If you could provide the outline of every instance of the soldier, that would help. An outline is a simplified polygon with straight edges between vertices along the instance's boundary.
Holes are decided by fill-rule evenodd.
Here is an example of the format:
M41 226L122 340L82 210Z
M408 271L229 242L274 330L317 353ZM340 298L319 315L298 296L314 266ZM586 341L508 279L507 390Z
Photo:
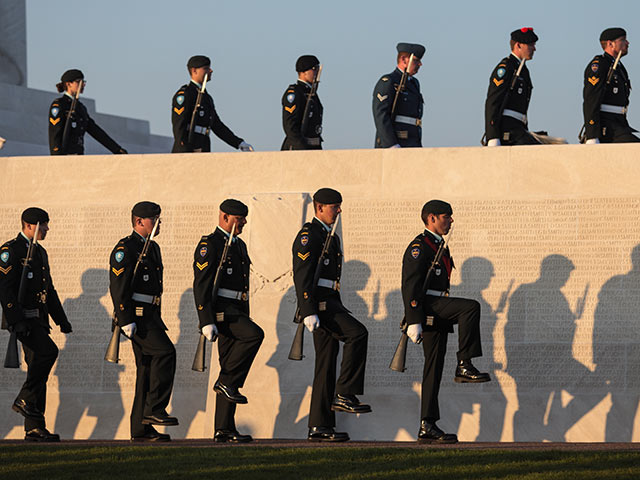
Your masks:
M319 74L320 63L316 56L310 55L302 55L296 62L296 70L298 74L298 79L297 83L289 85L282 98L283 112L283 126L286 136L280 150L309 150L322 149L321 142L323 107L316 93L311 95L313 85ZM307 115L307 122L304 133L301 130L305 111ZM310 106L306 108L307 102Z
M528 131L527 112L533 87L527 66L523 64L518 77L514 85L513 80L522 62L532 59L535 51L538 37L531 28L527 27L512 31L510 43L511 54L500 61L491 74L485 106L485 133L488 146L511 145L526 145L541 144Z
M83 93L86 84L83 73L75 68L63 73L61 80L56 86L59 93L65 92L61 97L53 101L49 110L49 142L51 155L70 155L75 154L84 155L84 133L88 133L106 148L114 154L125 154L129 153L114 140L101 128L95 122L89 115L87 109L79 100L76 104L75 109L71 116L71 124L68 129L67 138L63 138L69 110L71 109L72 103L78 92Z
M481 373L473 366L471 359L482 355L479 324L480 318L480 305L476 300L449 297L450 278L454 263L447 247L442 257L441 263L435 266L435 273L425 291L425 278L443 238L449 231L453 222L451 205L443 201L431 200L423 206L421 217L426 229L411 242L404 253L402 271L402 292L408 336L416 344L422 340L425 359L422 388L421 422L418 438L418 443L457 443L457 435L444 433L435 423L440 417L438 396L446 350L448 333L453 332L453 325L458 324L459 333L456 371L454 381L460 383L478 383L490 381L489 373Z
M237 431L234 418L237 404L246 404L248 399L237 390L243 386L254 359L264 338L264 332L249 316L249 281L251 260L248 255L246 244L238 237L247 221L248 207L238 200L226 199L220 206L218 227L210 235L202 237L194 253L194 296L199 318L199 326L203 335L210 341L214 341L219 334L218 346L220 367L220 374L213 388L216 393L215 431L214 442L246 443L252 441L252 436L241 434ZM212 292L215 279L225 245L228 241L234 224L235 230L226 259L221 269L216 301L212 303Z
M299 312L305 326L312 332L316 357L310 411L308 423L309 427L308 440L318 442L340 442L350 440L347 432L335 432L335 411L350 413L371 413L371 406L360 402L356 396L363 394L368 335L366 327L353 317L341 301L339 291L342 262L342 253L339 236L335 235L331 241L327 255L320 266L318 262L326 239L341 210L342 197L340 193L330 188L322 188L313 195L315 216L313 220L305 224L297 235L292 248L293 258L293 274ZM340 375L336 383L336 364L340 341L344 343ZM320 268L319 280L314 286L315 268Z
M237 136L222 122L216 111L212 97L205 89L201 97L200 106L196 114L191 143L189 143L189 130L194 109L197 103L198 95L202 88L204 82L210 80L212 71L210 67L211 62L209 57L198 55L190 58L187 64L187 68L191 78L190 82L179 89L174 96L172 102L172 122L174 138L172 153L193 152L211 152L209 133L211 131L222 140L231 146L244 152L253 151L253 147Z
M596 55L586 68L584 73L583 108L586 144L609 143L640 142L640 138L633 134L636 130L630 127L626 116L628 109L631 86L628 74L623 64L619 60L615 68L616 58L627 55L629 43L626 37L626 31L621 28L608 28L601 33L600 40L604 53L600 55Z
M47 252L38 242L44 240L49 229L49 217L47 212L37 207L32 207L25 210L21 215L22 230L16 238L5 243L0 249L0 301L3 312L3 328L7 328L15 334L22 344L27 365L27 378L11 408L25 417L25 441L59 442L59 435L50 433L45 426L46 385L49 374L58 356L58 348L49 335L50 330L49 315L60 328L61 332L67 334L73 332L52 282ZM25 300L19 301L19 294L23 265L31 241L34 242L22 294Z
M136 389L130 419L131 441L165 442L170 440L170 436L156 431L152 425L172 426L178 424L178 420L166 413L172 391L176 364L176 350L166 333L167 328L161 318L161 297L163 290L163 267L160 248L156 242L150 239L155 223L160 221L159 216L162 208L156 203L145 201L138 203L133 207L131 217L133 232L118 242L110 256L110 291L115 311L115 321L126 337L130 339L136 363ZM147 252L135 269L146 241L150 241ZM155 234L160 234L159 222Z
M375 148L421 147L422 132L423 98L420 92L420 85L415 76L422 64L421 59L425 52L425 47L419 44L403 43L397 43L397 66L394 71L380 78L373 91L373 115L376 128ZM400 89L401 82L405 71L407 73L404 86ZM413 58L410 66L409 61L413 53Z

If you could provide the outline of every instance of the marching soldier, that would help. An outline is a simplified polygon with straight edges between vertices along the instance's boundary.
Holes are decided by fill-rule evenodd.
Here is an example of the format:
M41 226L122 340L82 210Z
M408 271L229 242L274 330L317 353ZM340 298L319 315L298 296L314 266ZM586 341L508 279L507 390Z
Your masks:
M511 54L500 61L491 74L485 107L485 133L488 146L511 145L529 145L542 143L531 135L528 129L527 113L533 87L528 69L524 62L532 59L535 51L538 37L531 28L522 28L512 32L510 42Z
M628 74L623 64L619 61L620 57L627 55L629 43L626 37L626 31L621 28L608 28L601 33L600 42L604 52L600 55L596 55L586 68L584 75L583 104L584 124L586 144L607 143L640 142L640 138L633 134L636 130L630 127L626 116L628 109L631 86Z
M453 325L458 324L458 340L457 365L454 380L459 383L478 383L490 381L490 375L480 372L473 366L471 359L482 355L479 324L480 318L480 305L476 300L449 297L450 278L454 263L447 246L439 265L435 265L435 273L425 291L425 278L444 237L449 231L453 222L451 205L443 201L432 200L424 204L421 215L426 229L411 242L404 253L402 271L402 292L408 336L415 343L422 341L425 359L422 388L421 422L418 438L419 443L457 443L457 435L444 433L435 423L440 417L438 396L446 350L448 333L453 332Z
M425 47L419 44L403 43L397 43L397 66L394 71L380 78L373 91L373 114L376 131L375 148L422 147L422 120L424 100L420 92L420 85L415 76L422 64L421 59L425 52Z
M215 431L214 442L246 443L252 441L252 436L241 434L237 431L234 418L237 404L246 404L248 399L237 390L243 386L254 359L264 338L264 332L249 316L249 281L251 260L248 255L246 244L238 237L247 221L248 207L238 200L226 199L220 206L218 227L210 235L202 237L194 253L194 295L202 334L210 341L214 341L219 334L218 346L220 367L220 374L213 388L216 393ZM215 277L220 267L220 277L215 304L212 299ZM225 261L221 264L222 254L233 230L233 236Z
M136 381L135 394L130 419L131 441L165 442L170 440L170 436L156 431L153 425L171 426L178 425L178 419L167 414L166 409L170 400L176 366L176 349L166 333L167 328L161 318L161 297L163 290L163 267L160 248L150 237L161 212L160 206L154 202L142 201L133 206L131 217L134 232L118 242L110 256L110 291L115 311L115 321L126 337L130 339L136 363ZM140 259L146 241L150 242L146 255ZM155 234L160 234L159 222Z
M174 140L172 153L191 152L211 152L211 145L209 136L210 130L222 140L231 146L244 152L253 151L253 147L237 136L223 123L216 111L213 100L206 90L206 81L211 79L211 62L209 57L198 55L190 58L187 64L187 68L191 78L190 82L179 89L174 96L172 102L172 121ZM193 122L193 131L190 131L194 109L198 102L200 98L200 103Z
M297 83L289 85L282 98L283 112L283 126L286 136L280 150L307 150L322 149L321 142L323 107L317 95L312 88L318 77L320 63L316 56L310 55L302 55L296 62L296 70L298 74L298 79ZM307 120L303 133L302 129L305 111Z
M305 326L312 332L316 357L309 420L308 441L337 442L350 440L347 432L335 432L335 411L350 413L371 413L371 406L360 402L356 396L363 394L368 337L368 332L364 325L354 318L342 303L339 292L342 263L342 251L339 237L334 235L322 264L318 263L326 239L341 210L342 197L340 193L330 188L321 188L313 196L315 216L313 220L305 224L297 235L292 248L293 258L293 274L299 312ZM336 382L336 364L340 341L344 343L340 374ZM319 278L315 286L316 268L320 268Z
M60 328L61 332L67 334L73 332L52 282L47 252L38 242L44 240L49 229L49 217L47 212L37 207L32 207L25 210L21 215L22 230L15 239L9 241L0 247L0 300L3 312L3 328L12 331L23 346L25 359L28 367L26 380L13 404L12 409L25 417L25 441L56 442L60 440L59 435L50 433L45 426L46 385L49 374L58 356L58 349L50 336L49 315ZM30 242L34 242L28 267L23 267L23 262L27 256ZM20 289L23 268L28 268L25 278L26 284Z
M71 123L67 129L67 134L65 139L65 129L69 111L71 110L74 99L78 97L79 93L83 93L86 84L83 73L75 68L63 73L61 80L56 86L58 92L64 93L61 97L53 101L49 110L49 142L51 155L70 155L75 154L84 155L84 133L88 133L106 148L114 154L124 154L129 153L123 148L102 129L95 122L89 115L87 109L80 101L76 102L74 110L71 115Z

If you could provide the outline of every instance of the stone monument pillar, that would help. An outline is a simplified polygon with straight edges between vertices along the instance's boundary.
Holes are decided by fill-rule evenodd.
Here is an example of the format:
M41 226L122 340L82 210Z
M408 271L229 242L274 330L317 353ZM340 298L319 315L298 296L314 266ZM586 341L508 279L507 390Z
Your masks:
M26 35L26 4L25 0L2 0L0 3L0 83L4 83L22 86L27 86Z

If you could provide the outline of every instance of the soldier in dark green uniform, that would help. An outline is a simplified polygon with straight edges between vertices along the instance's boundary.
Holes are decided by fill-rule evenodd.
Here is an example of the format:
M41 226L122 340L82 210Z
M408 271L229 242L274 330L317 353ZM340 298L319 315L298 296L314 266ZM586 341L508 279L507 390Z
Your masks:
M64 334L72 333L72 328L68 320L52 282L47 252L38 242L44 240L49 229L49 217L46 211L33 206L24 211L21 218L22 230L15 239L9 241L0 247L0 302L3 310L2 327L16 333L18 340L22 343L26 362L28 367L26 380L12 407L17 412L25 417L25 440L32 441L56 442L60 440L59 435L50 433L45 427L46 382L58 355L58 349L49 335L50 331L49 315ZM31 239L37 242L34 247L27 275L23 303L18 300L24 259L27 255L28 245ZM38 237L34 238L38 222Z
M431 200L423 206L421 215L426 230L411 241L404 254L402 270L402 292L408 336L415 343L422 341L425 359L422 388L421 423L417 442L426 443L457 443L457 435L444 433L435 423L440 417L438 397L446 350L448 333L453 332L453 324L459 324L457 364L454 380L459 383L478 383L490 381L490 376L477 370L471 362L471 358L482 356L479 325L480 317L480 304L475 300L449 297L451 271L455 266L447 246L440 264L435 266L435 273L425 291L425 278L444 236L448 233L453 222L451 205L443 201Z
M210 67L211 63L209 57L198 55L190 58L187 64L187 68L191 78L189 83L180 87L173 97L171 115L174 139L172 153L189 152L211 152L211 146L209 134L211 131L227 144L242 151L253 151L253 147L237 136L223 123L216 111L213 100L205 88L195 120L191 145L189 141L189 132L193 111L197 102L198 93L201 89L205 79L210 80L212 71Z
M327 255L322 263L318 282L314 285L314 276L325 241L341 210L342 197L340 193L330 188L322 188L313 195L315 218L310 222L306 223L297 235L292 247L293 259L293 277L300 316L306 327L312 332L316 356L310 411L308 423L309 427L308 441L337 442L350 440L347 433L335 431L335 411L350 413L371 413L370 406L360 402L356 396L364 393L364 380L368 338L368 332L365 326L353 317L342 303L339 292L342 262L342 251L339 238L336 234L332 239ZM336 365L340 342L344 343L340 374L336 382Z
M374 121L376 129L375 148L401 147L422 147L422 121L424 100L420 91L420 85L415 76L422 64L421 59L425 52L425 47L419 44L399 43L396 48L398 52L396 69L392 72L381 77L374 88L372 103ZM394 112L392 112L394 102L405 68L407 72L407 79L404 87L398 95ZM412 53L414 57L409 67L409 61Z
M228 199L220 204L219 224L215 231L209 235L202 237L194 253L194 280L193 289L199 320L199 327L206 338L213 342L219 334L218 346L220 367L220 374L213 387L216 394L215 430L214 441L219 442L245 443L252 441L252 436L241 434L237 431L234 418L237 404L246 404L248 399L237 390L243 386L255 357L264 338L264 332L249 316L249 282L251 261L248 254L246 244L238 237L247 221L248 207L238 200ZM212 291L217 270L234 224L236 230L220 273L221 277L215 303L212 300Z
M621 57L627 55L629 43L626 37L626 31L621 28L608 28L601 33L600 42L604 52L600 55L596 55L586 68L584 73L583 106L585 137L587 144L601 143L611 143L640 142L640 138L633 134L638 131L629 126L627 115L631 85L627 71L623 64L619 61L614 71L613 67L619 52ZM611 70L611 78L607 81Z
M512 84L521 62L531 60L534 54L538 37L530 27L525 27L512 32L510 42L511 54L500 61L491 74L485 106L485 133L488 146L511 145L526 145L541 144L528 132L528 124L527 113L533 87L527 66L523 65L518 78L511 89Z
M302 55L296 62L296 70L298 74L298 81L294 84L289 85L282 98L283 114L283 126L286 136L280 150L305 150L322 149L322 123L323 107L316 93L309 99L312 85L318 74L320 63L316 56L310 55ZM307 102L309 100L309 107L307 111L307 122L304 133L301 130Z
M61 97L53 101L49 110L49 142L51 155L68 155L75 154L84 155L84 133L88 133L106 148L114 154L124 154L129 153L123 148L102 129L95 122L89 115L85 106L78 100L74 112L71 117L71 123L68 134L67 144L63 146L63 135L69 110L79 89L82 94L85 84L83 73L75 68L67 71L62 75L61 80L56 86L58 92L64 93Z
M161 317L161 298L163 291L163 266L159 244L151 240L146 256L142 259L134 275L135 268L145 243L159 219L161 208L157 203L145 201L135 204L131 214L133 233L119 241L112 251L110 257L110 290L115 312L115 320L125 336L130 339L136 363L136 386L130 421L131 441L170 441L170 436L156 431L152 425L172 426L178 424L178 420L165 412L171 397L176 366L176 349L166 333L167 329ZM156 235L161 231L158 224Z

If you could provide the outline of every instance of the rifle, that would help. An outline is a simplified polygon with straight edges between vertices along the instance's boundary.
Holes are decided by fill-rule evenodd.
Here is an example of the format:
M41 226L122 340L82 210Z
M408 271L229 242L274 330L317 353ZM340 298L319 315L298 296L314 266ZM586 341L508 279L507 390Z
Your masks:
M515 74L512 79L509 89L505 95L501 104L497 118L498 123L499 122L505 109L510 95L514 88L517 81L521 74L522 69L527 59L521 59L519 66ZM481 140L481 145L487 146L486 131Z
M200 109L203 94L205 90L208 77L209 74L206 74L204 78L202 86L198 93L196 101L192 114L189 127L188 136L188 144L192 146L196 118L199 107Z
M414 54L411 54L407 66L404 70L399 84L396 90L396 92L392 106L391 113L392 117L394 113L396 108L397 101L401 92L405 88L406 80L408 76L408 71L410 68L414 58Z
M72 116L75 112L79 96L82 89L82 80L79 85L75 95L72 100L71 106L68 112L63 132L61 149L62 153L66 154L66 148L68 141Z
M221 273L227 258L229 248L233 240L235 231L236 224L234 223L232 226L231 232L223 250L215 275L212 290L212 295L211 300L213 306L217 300L219 288L222 276ZM192 370L202 372L204 372L206 368L205 364L206 350L206 338L201 332L196 352L192 366ZM214 334L212 342L215 342L218 336Z
M298 324L297 328L291 348L288 357L291 360L301 361L304 357L303 353L304 333L305 326L300 314L300 310L299 306L296 310L294 317L294 323ZM324 258L328 252L333 237L334 237L340 214L338 214L330 232L325 240L321 254L319 257L313 279L313 290L315 291L318 281L320 277L320 273Z
M113 316L113 322L115 325L105 355L104 360L108 362L115 363L119 363L119 348L120 334L122 333L122 329L118 324L116 314L114 309ZM161 218L158 216L155 221L152 231L146 238L143 248L135 264L131 281L131 288L133 286L138 269L142 261L146 256L148 252L149 246L155 235Z
M406 358L408 341L408 337L407 332L408 326L406 322L406 318L402 319L400 326L402 333L401 338L391 361L389 368L394 371L403 372L405 371ZM446 240L441 242L432 262L427 272L422 288L422 292L426 292L436 267L439 263L448 245L451 236L450 233ZM418 338L417 344L422 343L422 338Z
M309 113L311 102L311 100L316 94L322 70L322 64L320 64L316 75L312 84L311 91L307 94L307 98L303 114L301 126L300 131L301 136L305 137L305 134L309 119Z
M37 222L33 238L29 239L27 252L22 264L23 268L21 274L18 292L18 304L22 306L25 302L28 274L31 269L30 264L37 242L40 222ZM20 363L18 350L17 337L16 331L11 331L4 362L4 368L20 368Z

